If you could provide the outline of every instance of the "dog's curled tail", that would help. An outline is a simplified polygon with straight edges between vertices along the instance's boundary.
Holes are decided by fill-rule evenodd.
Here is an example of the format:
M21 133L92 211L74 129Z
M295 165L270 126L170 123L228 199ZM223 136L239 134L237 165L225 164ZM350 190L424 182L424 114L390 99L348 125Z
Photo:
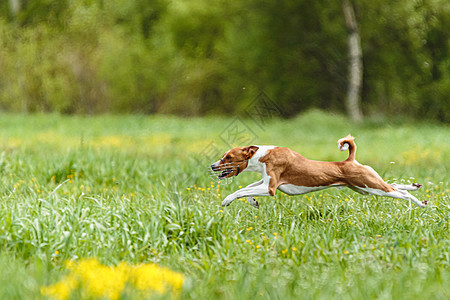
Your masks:
M355 138L349 134L345 137L338 140L337 144L338 148L340 151L344 151L349 150L349 155L346 161L353 161L355 160L356 150L356 145L354 141Z

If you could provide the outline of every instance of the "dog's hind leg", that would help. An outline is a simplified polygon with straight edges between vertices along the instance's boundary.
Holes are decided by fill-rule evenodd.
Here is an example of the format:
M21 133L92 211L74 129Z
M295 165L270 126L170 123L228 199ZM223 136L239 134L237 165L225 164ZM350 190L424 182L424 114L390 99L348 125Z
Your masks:
M407 200L411 202L420 207L425 207L428 205L428 201L426 200L422 202L420 201L415 197L406 191L402 190L391 191L387 192L381 190L369 188L362 188L358 188L361 189L371 194L381 196L390 197L394 198Z
M365 195L370 195L370 193L366 191L365 191L360 188L353 186L347 186L347 187L360 194Z
M422 187L422 185L418 183L414 183L409 185L399 184L393 183L390 185L396 189L401 190L412 191L416 191Z

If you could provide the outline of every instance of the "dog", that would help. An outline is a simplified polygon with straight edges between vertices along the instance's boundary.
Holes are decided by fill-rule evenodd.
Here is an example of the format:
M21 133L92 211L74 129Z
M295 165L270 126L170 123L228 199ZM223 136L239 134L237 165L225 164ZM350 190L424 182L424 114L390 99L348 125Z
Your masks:
M222 158L210 166L211 170L215 173L219 173L218 179L230 178L244 172L258 172L262 175L262 179L243 188L227 196L222 202L222 206L228 206L236 199L246 197L249 204L259 209L259 203L252 197L259 196L274 196L277 189L289 195L298 195L321 190L332 187L342 188L347 187L361 194L384 196L407 200L420 207L428 206L428 201L420 201L407 191L417 191L422 185L415 183L409 185L399 184L388 184L380 177L376 171L369 166L362 165L355 160L356 150L355 138L349 135L337 141L338 150L350 152L346 160L338 162L330 162L310 160L289 148L273 146L250 146L233 148L225 153Z

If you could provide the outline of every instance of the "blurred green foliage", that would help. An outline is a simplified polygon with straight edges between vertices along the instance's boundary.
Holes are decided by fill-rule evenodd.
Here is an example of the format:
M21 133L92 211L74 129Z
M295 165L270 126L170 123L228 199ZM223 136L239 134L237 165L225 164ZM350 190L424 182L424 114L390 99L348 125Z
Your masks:
M261 0L237 1L97 0L14 0L21 5L17 13L12 10L11 1L1 1L0 10L0 110L28 112L38 111L68 113L172 113L184 115L231 114L245 107L260 91L264 91L279 104L287 117L313 107L343 112L347 83L347 36L340 1L315 1L297 0L269 1ZM362 109L366 115L396 116L401 115L450 122L450 2L446 0L368 1L354 1L362 42L364 67Z

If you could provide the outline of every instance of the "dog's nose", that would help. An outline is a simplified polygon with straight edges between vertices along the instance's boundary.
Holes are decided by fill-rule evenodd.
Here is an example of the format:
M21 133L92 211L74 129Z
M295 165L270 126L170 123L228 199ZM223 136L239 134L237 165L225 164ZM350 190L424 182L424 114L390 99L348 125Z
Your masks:
M213 163L211 166L210 166L213 171L218 171L219 170L219 166L218 162Z

